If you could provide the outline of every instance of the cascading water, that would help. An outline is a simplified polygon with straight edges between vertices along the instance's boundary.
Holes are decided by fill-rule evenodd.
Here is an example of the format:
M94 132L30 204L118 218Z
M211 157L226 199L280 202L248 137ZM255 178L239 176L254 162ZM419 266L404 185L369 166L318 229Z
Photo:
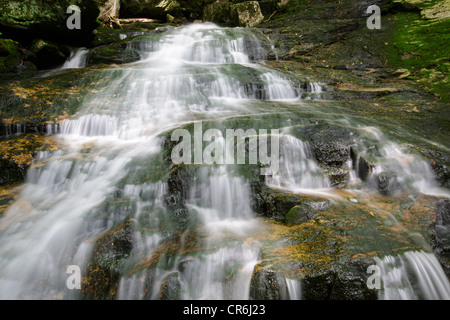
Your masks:
M60 68L60 69L81 68L85 67L87 63L88 53L89 55L89 50L86 48L78 48L76 49L75 49L71 52L69 57Z
M387 256L382 259L376 258L377 265L380 269L380 278L382 282L382 289L379 293L380 299L393 300L411 300L415 299L438 300L450 300L450 284L437 259L432 253L428 253L421 251L409 251L397 256Z
M277 174L267 177L267 185L288 190L295 192L310 192L316 190L329 188L330 184L327 177L314 159L311 149L307 143L289 135L280 135L280 167Z
M36 158L37 164L29 170L19 198L0 221L0 299L47 298L81 298L81 293L66 289L67 265L78 265L83 272L99 272L103 263L114 261L114 277L118 283L114 298L123 299L249 299L252 275L260 257L262 243L246 238L246 234L261 227L252 210L250 185L243 177L235 174L233 166L196 166L187 184L176 191L167 176L177 170L164 161L165 134L196 121L217 121L260 113L260 108L266 101L296 104L300 93L287 78L255 62L264 58L264 51L254 35L249 30L220 28L211 24L196 24L165 32L138 36L139 41L129 43L130 47L140 52L142 59L137 62L103 71L101 79L108 79L108 83L86 96L77 115L60 123L60 133L57 137L64 147L54 152L40 152ZM280 156L279 171L265 180L268 186L299 192L330 189L330 183L323 170L317 163L308 144L288 134L280 134ZM442 278L434 263L424 263L425 256L407 258L416 263L422 277L430 273L434 283ZM285 283L287 291L286 298L302 299L300 280L287 278ZM174 225L174 214L180 219L188 215L191 224L181 230ZM81 51L64 65L70 68L81 67ZM308 89L311 93L321 93L321 86L313 82ZM431 297L446 297L446 285ZM108 243L110 234L119 234L119 239ZM379 261L383 267L388 262Z
M275 99L295 98L295 91L289 83L265 68L251 63L241 30L229 30L207 25L195 25L165 34L156 40L150 39L146 48L151 48L142 61L109 73L110 84L92 96L86 97L83 107L76 118L61 122L61 134L57 137L67 145L67 149L38 157L41 165L31 168L19 199L11 208L1 222L0 253L0 298L46 298L71 297L72 292L67 294L64 271L67 265L78 265L84 271L94 246L92 240L116 226L129 216L128 208L119 209L114 213L106 216L102 208L123 180L129 178L133 159L157 156L161 150L158 135L192 119L208 118L208 111L213 110L215 116L242 108L237 100L262 98ZM191 260L183 274L178 276L183 288L181 298L247 298L251 274L258 257L258 248L238 242ZM193 188L187 205L199 213L207 230L218 228L236 229L254 226L248 189L242 178L234 178L219 170L212 174L199 174L199 186ZM155 218L154 224L158 225L161 216L167 213L162 200L166 192L164 185L151 183L138 185L128 184L123 187L122 198L134 203L132 218L139 222L141 211L150 208L164 212ZM166 239L167 234L156 232L150 234L136 230L130 260L137 254L151 255L156 246ZM118 298L143 298L139 275L121 277ZM247 87L230 68L244 68L261 79L254 87ZM226 276L227 263L236 267L235 281L230 284L232 288L221 288L220 278ZM154 268L161 281L155 281L150 299L158 297L158 285L174 267ZM70 60L64 67L75 67ZM250 48L254 54L257 48Z

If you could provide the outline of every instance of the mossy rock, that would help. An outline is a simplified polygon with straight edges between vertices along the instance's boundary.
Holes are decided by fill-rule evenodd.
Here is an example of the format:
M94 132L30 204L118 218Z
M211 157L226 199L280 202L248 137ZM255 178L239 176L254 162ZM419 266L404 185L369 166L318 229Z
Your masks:
M180 300L181 296L181 281L180 283L178 272L173 272L169 274L162 281L160 289L159 298L161 300Z
M288 225L294 225L309 221L314 219L320 215L320 211L328 209L331 204L329 201L321 201L317 202L305 202L304 204L298 205L289 210L285 217L285 223Z
M258 25L263 21L264 17L261 11L260 7L259 2L255 1L247 1L234 5L232 12L231 11L233 21L236 26L245 27L249 28L250 27L254 27Z
M203 21L207 21L211 22L216 23L223 26L235 26L235 23L232 17L232 12L234 5L230 2L215 2L205 7L203 13Z
M0 72L2 73L15 72L19 71L20 66L21 56L18 43L10 39L0 39Z
M103 265L92 263L87 268L82 279L82 284L81 288L82 298L90 300L113 300L116 298L120 276L119 272L112 266Z
M286 283L285 279L280 274L275 271L268 269L259 269L254 272L251 279L249 296L250 300L283 300L287 299L288 295Z

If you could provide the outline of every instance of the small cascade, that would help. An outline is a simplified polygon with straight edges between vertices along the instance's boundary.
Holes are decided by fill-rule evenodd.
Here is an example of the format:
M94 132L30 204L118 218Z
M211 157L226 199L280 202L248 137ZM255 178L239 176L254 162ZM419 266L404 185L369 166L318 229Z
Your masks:
M330 183L327 177L315 160L308 144L290 135L280 135L280 151L279 170L275 175L266 177L266 182L269 186L289 190L293 192L312 192L330 187Z
M86 48L82 47L83 48L77 48L72 51L69 57L60 68L63 69L78 68L82 68L86 66L87 64L87 60L89 52L90 51Z
M420 251L411 251L395 256L387 256L382 259L376 258L377 265L380 269L380 278L382 287L379 293L379 298L385 300L413 300L417 299L424 300L450 300L450 283L443 270L439 262L433 254Z
M364 127L360 129L373 144L365 149L361 154L365 157L370 160L367 179L368 185L379 189L384 188L388 189L393 193L398 190L411 190L425 194L450 197L450 193L446 190L438 187L434 174L430 165L427 161L418 155L407 151L404 147L394 142L387 139L379 129L372 127ZM358 171L358 162L356 162L356 171Z
M117 128L117 121L111 116L95 114L88 115L82 116L76 119L70 120L63 120L60 125L61 129L61 133L65 135L88 136L105 136L112 135L116 132Z
M292 300L301 300L301 284L300 280L286 278L286 283L289 296L289 299Z

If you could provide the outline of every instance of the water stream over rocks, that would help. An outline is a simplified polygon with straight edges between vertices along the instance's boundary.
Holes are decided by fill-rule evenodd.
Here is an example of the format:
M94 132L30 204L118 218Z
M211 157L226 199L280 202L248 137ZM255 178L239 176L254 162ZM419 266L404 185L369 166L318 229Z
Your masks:
M133 48L141 53L141 60L104 70L100 80L109 82L85 96L77 116L62 121L56 137L64 147L56 151L38 153L35 164L29 169L18 199L0 220L0 299L46 298L57 299L96 298L101 299L242 299L273 298L298 300L306 297L301 290L312 286L313 275L304 282L301 275L271 269L270 246L276 251L291 240L269 241L268 223L255 208L255 190L275 190L275 195L311 195L329 199L302 206L296 203L290 207L316 210L307 220L317 218L317 211L326 210L336 202L361 203L357 198L370 191L392 196L400 192L448 197L448 191L439 187L427 162L386 138L379 129L349 120L345 125L329 116L318 120L322 112L308 105L308 101L320 98L322 88L319 83L307 81L302 83L263 65L266 51L251 30L236 28L220 28L212 24L197 24L144 36ZM170 133L177 128L191 129L195 121L203 122L205 129L279 129L280 155L278 172L269 176L259 176L258 165L174 165L170 160ZM419 241L411 241L411 248L398 256L374 256L375 261L380 267L383 286L378 298L421 298L450 299L450 285L437 259L429 252L413 250ZM68 290L66 269L70 265L78 265L83 274L81 290ZM87 51L80 49L61 68L83 68ZM293 121L295 112L311 112L312 117ZM336 127L324 146L319 137ZM399 223L393 218L388 225Z

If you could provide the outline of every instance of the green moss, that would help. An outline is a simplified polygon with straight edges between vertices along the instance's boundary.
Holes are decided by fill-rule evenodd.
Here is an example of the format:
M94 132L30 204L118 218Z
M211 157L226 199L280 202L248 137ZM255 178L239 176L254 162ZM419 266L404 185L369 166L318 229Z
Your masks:
M402 12L395 14L392 18L392 42L385 45L381 52L387 57L387 61L390 66L397 69L404 68L408 69L411 74L405 78L415 81L415 82L428 88L430 92L440 97L443 102L450 102L450 95L448 75L450 68L450 58L448 54L448 43L450 43L450 19L434 20L423 20L418 13L412 12Z
M18 66L20 62L21 55L19 49L19 44L15 41L11 39L4 39L0 38L0 73L4 73L17 71Z

